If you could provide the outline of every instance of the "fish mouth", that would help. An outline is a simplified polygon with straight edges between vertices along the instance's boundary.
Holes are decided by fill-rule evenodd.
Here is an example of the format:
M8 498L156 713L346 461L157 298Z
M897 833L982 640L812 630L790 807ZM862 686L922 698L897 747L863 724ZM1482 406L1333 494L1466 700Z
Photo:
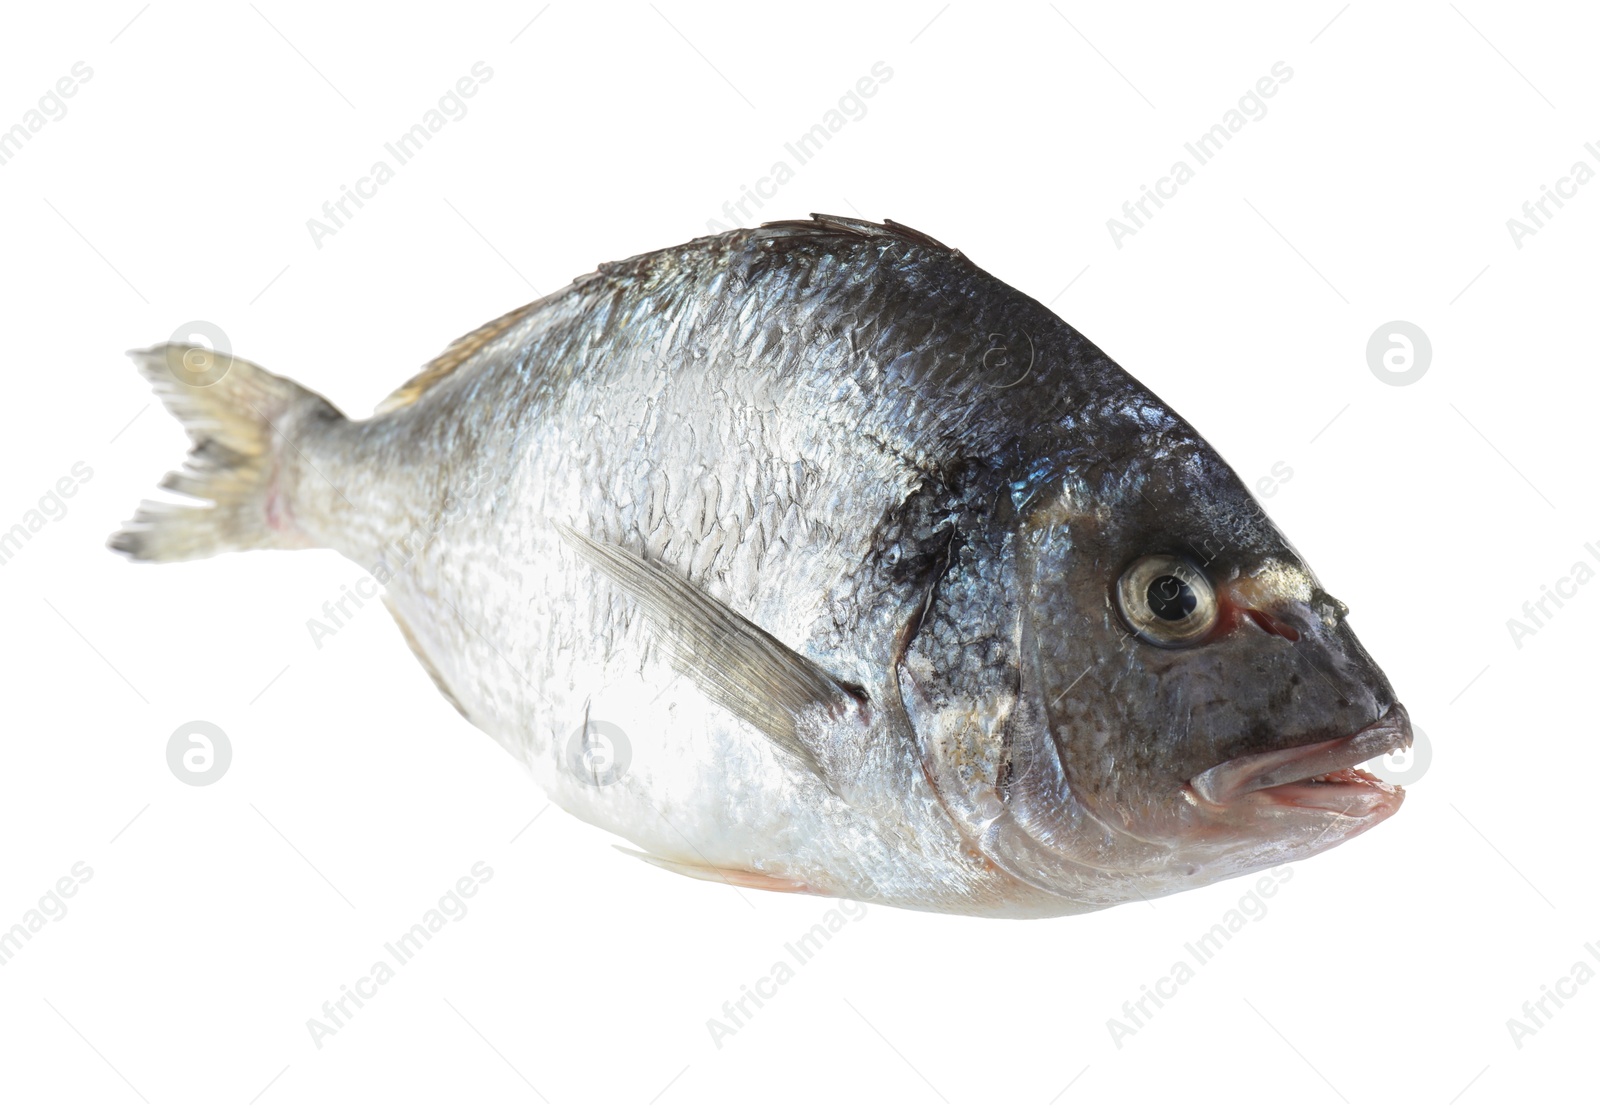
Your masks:
M1391 814L1404 798L1404 791L1357 767L1362 763L1384 754L1409 749L1413 737L1408 715L1402 704L1394 704L1383 716L1350 736L1237 758L1219 764L1190 779L1184 792L1202 804L1224 807L1243 801L1306 809L1318 809L1356 817L1378 813Z

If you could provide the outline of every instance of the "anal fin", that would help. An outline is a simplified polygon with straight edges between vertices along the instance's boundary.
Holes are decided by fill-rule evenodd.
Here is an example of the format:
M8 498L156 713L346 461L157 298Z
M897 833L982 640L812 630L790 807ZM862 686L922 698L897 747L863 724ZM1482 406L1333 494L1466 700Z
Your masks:
M447 685L435 666L423 651L418 640L389 595L385 594L382 598L409 648L432 680L443 697L466 719L471 723L471 718L456 696Z
M800 881L775 874L743 869L732 869L672 860L618 845L616 849L660 868L691 878L762 891L789 892L816 895L826 895Z

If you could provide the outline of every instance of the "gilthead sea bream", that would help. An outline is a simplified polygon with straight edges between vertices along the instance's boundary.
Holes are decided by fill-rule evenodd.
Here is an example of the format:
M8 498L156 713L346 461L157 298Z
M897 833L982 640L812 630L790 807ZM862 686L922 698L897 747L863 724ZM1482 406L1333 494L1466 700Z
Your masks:
M1399 808L1403 792L1356 767L1411 742L1407 713L1329 595L1225 462L1193 428L1060 318L928 236L896 224L823 216L720 234L610 265L464 336L364 420L349 419L315 393L223 352L173 344L135 354L135 362L195 441L188 463L164 484L190 503L147 503L110 545L139 561L169 561L243 549L330 547L381 580L401 631L450 703L514 754L561 808L625 838L647 860L694 877L945 912L1021 917L1074 913L1165 894L1308 856L1371 828Z

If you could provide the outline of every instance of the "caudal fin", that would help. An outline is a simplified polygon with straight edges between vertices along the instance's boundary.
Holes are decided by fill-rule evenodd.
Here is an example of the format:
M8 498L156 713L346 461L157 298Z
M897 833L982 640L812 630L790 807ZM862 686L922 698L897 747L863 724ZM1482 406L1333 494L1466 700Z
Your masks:
M295 427L304 427L307 419L342 419L341 414L321 396L244 360L203 347L169 344L129 354L167 408L180 420L194 445L182 469L167 474L160 485L200 503L142 502L134 518L108 540L108 546L138 561L164 562L207 557L225 551L312 546L298 529L284 523L289 517L280 478L282 467L278 447Z

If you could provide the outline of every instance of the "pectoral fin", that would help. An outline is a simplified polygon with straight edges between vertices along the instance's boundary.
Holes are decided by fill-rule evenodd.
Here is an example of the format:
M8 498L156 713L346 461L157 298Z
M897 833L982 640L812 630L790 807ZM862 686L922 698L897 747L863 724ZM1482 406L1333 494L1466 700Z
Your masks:
M558 523L557 530L582 557L635 600L677 670L690 677L708 698L759 729L769 739L821 775L816 756L801 739L801 720L818 713L834 718L866 709L865 692L840 680L688 581L623 549L588 538Z

